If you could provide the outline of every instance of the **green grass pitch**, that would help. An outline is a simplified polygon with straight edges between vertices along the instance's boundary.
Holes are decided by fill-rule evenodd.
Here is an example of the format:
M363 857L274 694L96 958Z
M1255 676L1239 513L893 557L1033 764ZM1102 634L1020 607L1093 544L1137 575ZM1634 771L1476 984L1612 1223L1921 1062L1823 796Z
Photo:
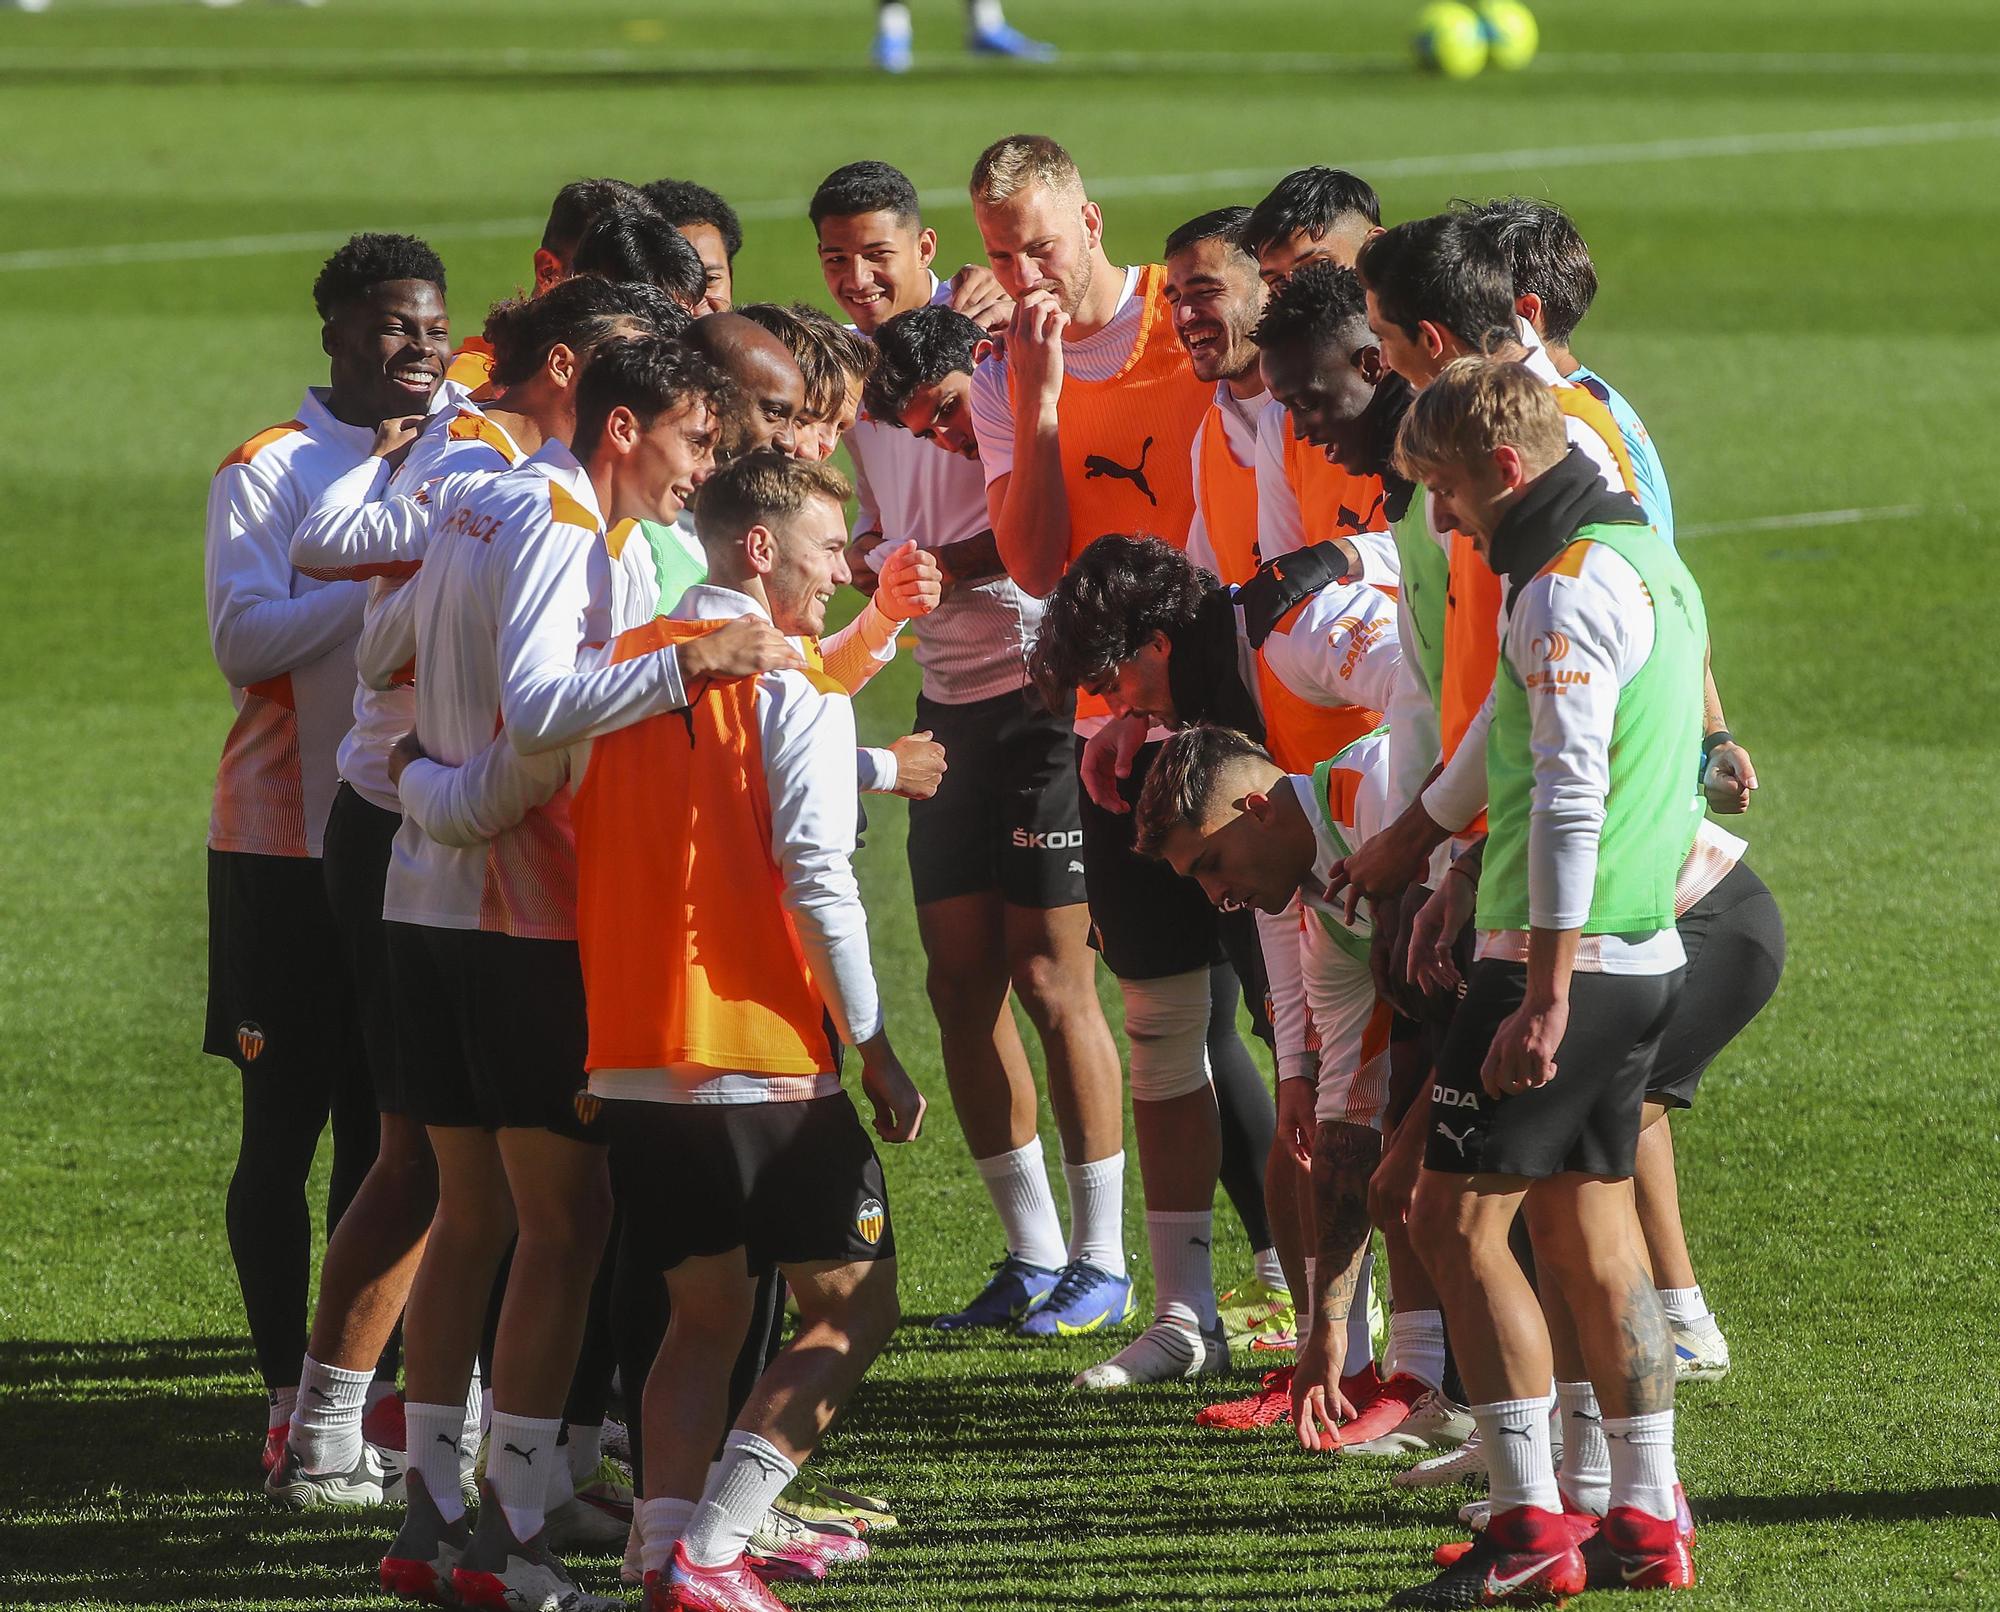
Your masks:
M2000 377L1991 265L2000 230L2000 24L1988 0L1665 0L1643 7L1540 0L1544 55L1529 72L1448 86L1403 65L1413 5L1017 0L1014 20L1068 49L1048 72L968 66L953 0L915 0L920 70L896 83L866 74L867 1L335 0L322 10L57 3L45 17L0 11L0 415L7 620L0 647L0 1511L0 1605L224 1608L369 1606L385 1519L286 1516L251 1493L260 1406L220 1219L236 1131L234 1077L197 1051L203 982L202 832L227 704L201 625L201 507L214 463L324 374L306 290L321 256L351 229L420 228L447 257L460 330L527 273L533 225L558 183L584 173L697 176L745 205L740 295L822 298L801 200L832 165L866 155L897 160L927 189L951 265L977 251L958 189L979 147L1013 128L1048 129L1073 147L1105 208L1114 260L1151 257L1168 228L1307 161L1340 161L1377 180L1394 218L1509 189L1555 196L1580 219L1604 283L1577 347L1638 404L1663 449L1689 558L1708 595L1718 679L1765 784L1748 831L1791 927L1791 967L1780 997L1714 1070L1680 1140L1691 1241L1739 1362L1730 1380L1682 1395L1682 1466L1701 1526L1699 1609L2000 1606L2000 1096L1993 816L2000 780L1987 502ZM1307 1458L1283 1437L1196 1433L1194 1390L1079 1404L1065 1383L1097 1350L940 1339L923 1320L968 1296L999 1249L943 1093L892 802L877 811L862 870L896 1039L937 1105L926 1139L891 1158L909 1321L824 1453L828 1471L896 1497L907 1524L869 1567L794 1597L807 1608L1367 1608L1416 1578L1458 1499L1394 1490L1381 1466ZM878 740L907 726L915 678L905 660L860 705ZM1224 1215L1219 1274L1244 1275L1248 1254ZM615 1582L607 1558L579 1564L592 1588Z

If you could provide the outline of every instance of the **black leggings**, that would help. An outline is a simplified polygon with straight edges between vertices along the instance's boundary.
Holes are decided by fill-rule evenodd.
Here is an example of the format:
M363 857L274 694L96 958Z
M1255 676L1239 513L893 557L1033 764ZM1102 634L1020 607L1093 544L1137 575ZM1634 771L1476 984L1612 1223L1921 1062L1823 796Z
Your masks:
M367 1073L358 1060L352 1079L335 1083L252 1069L242 1073L242 1129L239 1154L226 1197L226 1227L259 1371L268 1390L296 1386L306 1348L313 1226L305 1192L319 1142L331 1119L332 1157L326 1216L328 1232L338 1222L373 1162L379 1142L379 1116Z
M1236 1027L1240 992L1237 971L1226 962L1210 969L1211 1009L1206 1043L1221 1124L1221 1182L1255 1252L1273 1247L1264 1197L1266 1165L1275 1134L1275 1109L1272 1095Z

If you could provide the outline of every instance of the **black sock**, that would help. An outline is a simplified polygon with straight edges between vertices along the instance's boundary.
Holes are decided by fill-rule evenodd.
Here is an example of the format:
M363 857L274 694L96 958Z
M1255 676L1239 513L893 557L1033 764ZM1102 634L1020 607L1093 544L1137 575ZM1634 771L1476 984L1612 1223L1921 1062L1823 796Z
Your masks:
M1223 963L1210 970L1211 1010L1207 1044L1221 1127L1221 1182L1255 1251L1273 1246L1264 1199L1265 1170L1275 1133L1275 1103L1237 1029L1238 981L1232 966Z

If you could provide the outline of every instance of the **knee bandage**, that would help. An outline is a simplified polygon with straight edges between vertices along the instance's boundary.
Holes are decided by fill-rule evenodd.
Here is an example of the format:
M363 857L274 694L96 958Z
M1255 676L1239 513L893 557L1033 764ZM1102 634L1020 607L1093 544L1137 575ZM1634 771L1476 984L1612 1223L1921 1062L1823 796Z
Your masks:
M1211 1007L1207 969L1153 979L1120 982L1130 1054L1131 1095L1137 1101L1164 1101L1189 1095L1211 1082L1205 1046Z

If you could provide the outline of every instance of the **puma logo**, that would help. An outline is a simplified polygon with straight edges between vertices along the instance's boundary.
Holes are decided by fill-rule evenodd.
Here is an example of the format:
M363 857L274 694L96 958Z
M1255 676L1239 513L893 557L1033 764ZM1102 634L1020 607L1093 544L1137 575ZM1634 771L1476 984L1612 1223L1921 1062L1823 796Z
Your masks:
M308 1391L321 1402L331 1403L331 1396L324 1390L316 1385L310 1387Z
M1101 455L1088 455L1084 462L1086 479L1108 477L1131 481L1156 508L1158 501L1144 475L1146 459L1155 439L1149 435L1143 444L1138 464L1132 467L1127 467Z
M1507 1436L1517 1436L1525 1439L1531 1437L1531 1429L1525 1427L1503 1426L1498 1429L1501 1434Z
M532 1447L525 1451L509 1442L503 1446L505 1452L515 1454L532 1466L532 1458L538 1451L539 1447Z
M1207 1250L1211 1249L1211 1243L1209 1239L1190 1237L1189 1246Z
M1472 1127L1468 1126L1463 1133L1455 1133L1440 1121L1436 1127L1437 1133L1453 1143L1457 1148L1462 1158L1466 1157L1466 1143L1472 1133Z
M1602 1417L1600 1413L1592 1413L1578 1410L1571 1413L1573 1418L1581 1422L1596 1425L1601 1425Z
M446 1444L455 1450L457 1449L457 1440L451 1435L442 1432L434 1436L436 1440Z

